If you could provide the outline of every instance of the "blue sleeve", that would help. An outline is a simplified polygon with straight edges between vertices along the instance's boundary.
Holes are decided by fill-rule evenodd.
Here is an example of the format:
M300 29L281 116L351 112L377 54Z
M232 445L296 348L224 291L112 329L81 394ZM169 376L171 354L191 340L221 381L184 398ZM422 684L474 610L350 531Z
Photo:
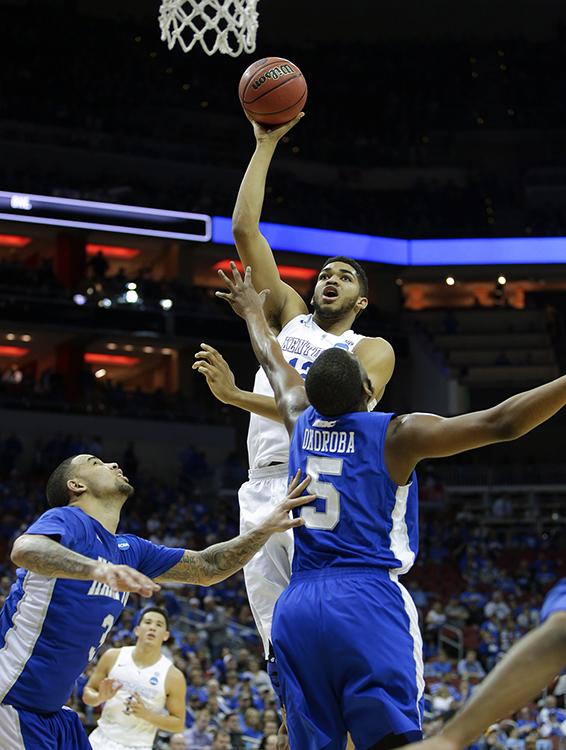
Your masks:
M83 544L86 538L85 528L71 508L65 507L53 508L47 511L42 515L26 530L25 534L34 534L52 537L65 547L73 549Z
M152 579L160 576L178 563L182 557L185 550L181 548L171 548L161 545L157 545L145 539L132 535L122 535L130 544L130 548L134 556L131 565L133 567Z

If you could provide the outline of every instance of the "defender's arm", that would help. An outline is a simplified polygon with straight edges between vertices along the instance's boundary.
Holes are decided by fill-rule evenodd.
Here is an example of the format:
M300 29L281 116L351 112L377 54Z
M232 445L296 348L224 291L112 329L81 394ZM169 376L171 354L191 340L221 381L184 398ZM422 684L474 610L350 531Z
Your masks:
M489 409L449 418L428 414L413 414L400 417L394 420L389 427L385 451L387 466L394 481L401 478L403 484L420 459L450 456L494 443L515 440L546 421L566 405L566 375L551 382L514 396Z

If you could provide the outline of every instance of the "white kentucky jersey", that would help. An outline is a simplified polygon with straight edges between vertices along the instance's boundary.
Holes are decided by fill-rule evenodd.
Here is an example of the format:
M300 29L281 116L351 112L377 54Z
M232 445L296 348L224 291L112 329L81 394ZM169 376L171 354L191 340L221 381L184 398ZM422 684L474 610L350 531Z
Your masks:
M292 319L286 324L277 337L287 362L297 370L304 380L312 363L326 349L340 347L350 351L365 337L348 330L339 335L326 332L314 322L312 314L303 314ZM249 465L252 469L264 467L276 462L283 463L288 462L289 446L289 437L284 424L251 413L248 435L248 449ZM253 392L262 395L273 396L273 391L263 370L260 368L256 375Z
M98 725L106 737L115 742L132 747L152 747L157 730L156 726L128 712L129 699L137 692L149 710L156 713L164 712L166 697L165 683L168 672L173 663L165 656L151 666L143 668L138 667L133 660L134 646L121 648L117 659L108 676L122 685L117 694L105 703Z

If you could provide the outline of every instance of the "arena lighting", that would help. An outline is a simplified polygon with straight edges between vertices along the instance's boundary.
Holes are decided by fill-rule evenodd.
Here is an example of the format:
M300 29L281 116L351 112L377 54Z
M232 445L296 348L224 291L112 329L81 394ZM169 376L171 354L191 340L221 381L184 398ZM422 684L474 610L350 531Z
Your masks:
M73 300L77 305L81 306L87 303L87 298L82 294L76 294L74 295L73 296Z
M447 277L446 277L445 281L448 286L452 286L455 284L455 280L454 277L450 276L449 276Z
M98 231L190 241L208 242L211 238L211 216L204 214L183 212L120 204L81 200L33 194L0 191L0 220L30 224L65 227Z
M282 265L278 265L278 267L281 277L285 279L310 281L317 275L318 271L315 269L305 268L294 266ZM230 269L230 259L225 259L218 262L212 267L217 271L222 270L229 273ZM243 271L243 267L240 261L236 261L236 264L241 273Z
M97 379L103 378L107 373L107 372L104 368L100 368L102 369L97 370L94 374Z
M86 246L86 251L87 255L92 256L101 252L104 257L111 259L131 260L139 255L141 251L140 249L108 245L88 243Z
M0 234L0 246L7 247L25 247L32 241L32 237L14 235Z
M112 366L116 366L133 367L139 364L140 359L136 357L132 357L124 355L113 355L95 352L88 352L84 354L84 361L89 364L96 364Z
M501 275L498 278L498 284L503 285L507 284L507 280L505 276Z
M128 290L125 295L125 299L127 303L134 304L138 302L138 295L137 291L134 290L136 289L128 289Z
M160 300L160 304L163 310L166 311L170 310L173 306L173 301L170 299L166 298Z
M415 240L399 239L269 223L260 223L260 229L273 249L328 257L334 255L345 255L358 260L404 266L440 266L530 264L566 264L566 237L517 238L443 239L421 239ZM212 220L212 238L215 243L234 245L230 218L214 216Z
M28 348L13 346L0 346L0 357L13 358L19 358L24 356L30 352Z

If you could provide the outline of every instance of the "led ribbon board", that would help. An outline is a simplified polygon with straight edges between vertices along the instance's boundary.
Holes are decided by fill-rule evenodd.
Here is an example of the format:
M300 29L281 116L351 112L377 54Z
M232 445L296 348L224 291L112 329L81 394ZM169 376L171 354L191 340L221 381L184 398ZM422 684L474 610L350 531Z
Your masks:
M0 191L0 220L33 224L102 231L179 240L208 242L211 238L211 217L204 214L182 212L134 206L38 195Z

